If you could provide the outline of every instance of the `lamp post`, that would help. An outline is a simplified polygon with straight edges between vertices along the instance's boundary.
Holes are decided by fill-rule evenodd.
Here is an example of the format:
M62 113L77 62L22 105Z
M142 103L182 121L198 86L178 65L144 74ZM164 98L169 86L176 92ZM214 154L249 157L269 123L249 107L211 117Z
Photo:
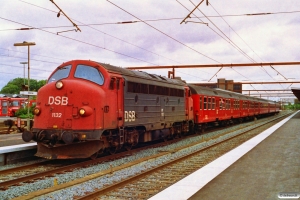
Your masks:
M14 43L14 46L27 46L28 48L28 64L27 62L28 66L28 98L27 113L28 116L27 121L27 129L29 132L30 128L30 124L29 109L29 96L30 98L29 94L30 80L30 46L32 46L36 44L33 42L28 42L24 41L23 43Z
M25 85L25 64L28 64L28 62L21 62L19 63L24 65L24 80L23 78L24 82L24 87Z

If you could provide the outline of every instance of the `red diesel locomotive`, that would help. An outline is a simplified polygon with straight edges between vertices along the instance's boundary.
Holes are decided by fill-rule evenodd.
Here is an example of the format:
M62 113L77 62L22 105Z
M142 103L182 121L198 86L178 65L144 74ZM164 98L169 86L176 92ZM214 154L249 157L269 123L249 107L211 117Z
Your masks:
M106 150L113 153L122 148L130 149L139 143L171 138L201 130L211 125L232 123L237 120L266 114L277 113L279 109L274 102L250 97L226 91L216 90L186 84L185 82L177 79L170 79L160 76L139 71L133 71L111 65L85 60L75 60L64 63L55 70L48 79L48 83L38 91L36 103L34 125L31 131L25 131L22 135L23 140L27 142L33 140L37 142L38 146L37 156L52 159L62 159L95 157L101 151Z

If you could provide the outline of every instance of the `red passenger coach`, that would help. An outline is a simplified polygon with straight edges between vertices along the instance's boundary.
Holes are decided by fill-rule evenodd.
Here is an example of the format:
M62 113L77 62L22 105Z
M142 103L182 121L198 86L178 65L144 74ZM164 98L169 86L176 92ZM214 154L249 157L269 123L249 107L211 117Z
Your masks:
M201 131L203 132L206 127L211 126L226 125L231 124L235 122L240 122L244 120L251 119L264 115L278 113L279 109L275 102L270 101L262 99L246 96L241 94L219 89L212 89L210 88L192 85L189 85L190 89L191 89L194 106L194 113L195 125L196 131Z

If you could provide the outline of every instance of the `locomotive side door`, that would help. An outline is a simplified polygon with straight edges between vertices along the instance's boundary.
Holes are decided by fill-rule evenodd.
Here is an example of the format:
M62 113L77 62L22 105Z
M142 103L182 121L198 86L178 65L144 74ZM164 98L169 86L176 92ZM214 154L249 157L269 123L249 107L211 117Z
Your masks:
M110 81L109 89L107 92L106 98L106 102L103 109L104 112L103 121L105 128L109 128L112 129L117 128L121 126L123 126L123 120L124 122L123 115L123 90L124 86L123 84L124 82L122 78L123 77L113 76Z
M117 77L116 80L117 100L117 112L118 114L117 119L118 123L118 127L120 127L124 125L124 107L124 79L120 77Z

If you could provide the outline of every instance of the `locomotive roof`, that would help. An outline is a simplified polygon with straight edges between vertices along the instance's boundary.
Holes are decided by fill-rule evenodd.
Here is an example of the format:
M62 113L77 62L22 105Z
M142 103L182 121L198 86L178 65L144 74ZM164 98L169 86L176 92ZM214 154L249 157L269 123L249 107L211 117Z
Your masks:
M97 62L106 69L111 72L119 73L125 76L129 79L136 78L142 78L143 80L147 79L153 81L153 80L161 82L165 82L178 85L185 85L187 84L183 81L178 79L173 79L167 78L163 76L152 74L147 73L147 72L131 70L124 68L115 66L108 64L101 63ZM136 81L139 79L135 79ZM130 78L128 77L132 77L133 78Z

